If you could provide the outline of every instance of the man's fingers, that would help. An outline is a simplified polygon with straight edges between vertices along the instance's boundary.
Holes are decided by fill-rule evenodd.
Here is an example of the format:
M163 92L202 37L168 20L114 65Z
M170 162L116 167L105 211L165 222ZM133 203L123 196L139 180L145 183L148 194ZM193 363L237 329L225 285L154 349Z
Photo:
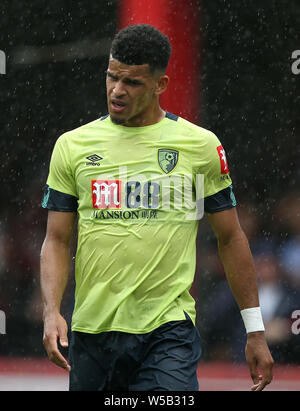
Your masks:
M251 388L252 391L260 391L264 389L264 387L272 380L268 381L268 379L264 376L259 374L257 365L255 361L253 361L248 363L251 377L254 384Z
M251 388L252 391L257 391L258 389L261 385L262 380L262 376L260 374L257 379L256 377L254 382L254 378L253 380L254 384Z
M262 375L257 375L256 371L258 367L255 367L255 371L252 371L251 367L250 366L250 371L252 379L254 383L254 384L251 388L252 391L261 391L272 381L273 377L273 361L272 361L265 363L261 368L262 371Z
M49 360L58 366L68 371L70 371L70 366L67 361L58 349L57 344L57 337L55 336L56 337L51 337L49 338L45 337L44 340L44 345L48 355ZM63 340L66 344L67 344L67 340Z
M70 367L67 361L58 350L57 351L53 351L48 353L48 354L50 361L51 361L58 366L68 371L70 371Z
M265 339L262 335L256 335L249 333L246 348L246 359L248 364L251 377L254 384L252 385L251 390L254 391L261 391L272 381L273 377L273 371L274 361L268 348Z
M59 339L61 346L66 347L68 347L68 340L67 333L67 329L63 328L64 329L59 328L58 330L59 334Z
M255 391L262 391L265 387L267 385L272 381L273 377L273 368L274 362L271 358L270 360L264 363L261 367L262 371L262 375L259 376L259 383L258 383L251 388L254 392ZM254 386L256 388L252 389Z
M44 331L43 342L49 358L53 363L62 368L68 371L70 371L71 368L66 358L63 356L58 348L58 340L62 348L68 347L68 326L66 322L62 316L59 313L55 312L53 313L49 313L45 316L44 323Z
M258 371L256 361L253 359L249 360L250 359L247 359L250 373L252 380L255 385L259 383L259 376L260 378Z
M261 391L272 381L270 381L266 379L263 379L261 376L261 381L257 384L253 385L251 388L252 391Z
M68 339L66 339L62 337L61 336L60 341L61 346L66 347L68 347Z

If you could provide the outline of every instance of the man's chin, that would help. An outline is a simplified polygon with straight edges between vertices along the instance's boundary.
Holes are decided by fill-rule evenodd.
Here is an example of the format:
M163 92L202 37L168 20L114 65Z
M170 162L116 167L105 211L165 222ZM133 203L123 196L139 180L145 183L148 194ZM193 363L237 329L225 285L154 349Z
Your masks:
M115 124L120 125L121 125L125 124L126 120L125 118L117 117L113 116L115 115L110 114L111 121Z

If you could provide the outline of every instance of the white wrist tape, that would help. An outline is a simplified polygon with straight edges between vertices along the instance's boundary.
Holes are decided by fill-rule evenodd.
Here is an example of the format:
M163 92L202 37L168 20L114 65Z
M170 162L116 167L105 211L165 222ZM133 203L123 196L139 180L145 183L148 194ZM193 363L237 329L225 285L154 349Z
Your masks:
M252 308L244 309L240 311L246 330L247 333L259 331L265 331L260 307L254 307Z

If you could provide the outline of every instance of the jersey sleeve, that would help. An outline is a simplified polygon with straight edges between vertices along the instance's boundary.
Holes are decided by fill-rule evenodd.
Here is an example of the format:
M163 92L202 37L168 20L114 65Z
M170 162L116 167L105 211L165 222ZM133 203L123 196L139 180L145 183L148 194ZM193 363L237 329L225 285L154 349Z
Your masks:
M41 204L43 208L46 208L55 211L63 211L67 212L76 211L78 206L78 198L76 190L76 186L74 176L72 170L69 152L66 140L63 134L57 141L54 147L50 161L49 172L44 193L44 196Z
M220 141L214 133L208 132L204 147L203 146L204 154L203 159L199 165L198 172L204 175L204 210L208 213L212 213L222 211L236 206L236 200L233 192L232 181L230 175L229 168L225 151Z

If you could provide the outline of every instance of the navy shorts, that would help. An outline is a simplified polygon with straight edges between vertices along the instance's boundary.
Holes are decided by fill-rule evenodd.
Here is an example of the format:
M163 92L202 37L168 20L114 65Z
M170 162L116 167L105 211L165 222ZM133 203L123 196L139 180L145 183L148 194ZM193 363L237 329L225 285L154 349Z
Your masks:
M175 321L164 324L153 331L145 334L133 334L113 331L96 334L90 334L79 332L72 332L69 355L69 361L71 366L69 386L69 391L93 391L97 390L104 391L198 391L197 370L198 363L201 353L200 335L190 319L180 321Z

